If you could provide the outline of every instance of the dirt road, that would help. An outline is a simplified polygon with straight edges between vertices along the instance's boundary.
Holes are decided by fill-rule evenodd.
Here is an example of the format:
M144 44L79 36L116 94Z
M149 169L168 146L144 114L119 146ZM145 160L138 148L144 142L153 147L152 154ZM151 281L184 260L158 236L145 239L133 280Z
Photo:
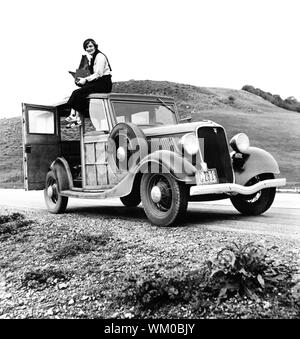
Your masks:
M186 224L193 225L199 224L209 230L222 231L232 231L242 233L248 233L277 236L281 238L287 238L300 241L300 194L278 193L271 209L261 216L253 217L244 216L238 213L231 204L229 200L218 201L214 202L190 203L186 220ZM142 206L135 210L134 215L132 215L132 209L125 208L118 199L95 200L85 199L70 199L67 212L78 213L83 212L87 213L111 216L132 216L133 219L146 219ZM42 191L37 191L25 192L24 190L6 189L0 189L0 206L5 207L5 206L22 208L39 209L46 209L44 202Z

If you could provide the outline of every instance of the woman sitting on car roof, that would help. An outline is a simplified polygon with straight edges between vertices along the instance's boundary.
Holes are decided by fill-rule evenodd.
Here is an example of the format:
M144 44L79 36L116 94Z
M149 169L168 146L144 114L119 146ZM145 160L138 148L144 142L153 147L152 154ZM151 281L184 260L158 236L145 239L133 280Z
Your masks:
M112 89L112 85L111 76L112 70L109 62L106 56L100 51L99 52L98 46L93 39L86 39L83 44L84 50L88 53L89 61L89 65L90 75L85 77L81 77L75 78L75 82L80 88L73 91L69 99L67 104L71 107L71 114L65 119L68 123L67 127L69 128L80 125L82 123L78 112L82 111L84 106L84 102L87 96L92 93L110 93Z

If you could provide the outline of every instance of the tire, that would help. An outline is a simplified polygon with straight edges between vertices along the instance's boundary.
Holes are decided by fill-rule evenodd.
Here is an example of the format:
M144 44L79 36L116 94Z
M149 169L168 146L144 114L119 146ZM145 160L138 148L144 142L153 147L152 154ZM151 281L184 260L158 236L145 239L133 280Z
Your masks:
M152 174L146 173L142 176L140 188L142 205L148 218L153 224L160 226L170 226L178 222L186 213L188 202L188 191L186 185L177 181L169 174L158 173ZM155 196L155 192L159 194ZM160 199L158 202L159 196L160 194Z
M44 195L45 201L47 208L50 213L57 214L65 212L68 202L68 197L60 196L62 195L58 194L57 181L53 171L49 171L47 174L46 178L46 182L44 191Z
M270 188L262 189L262 190L254 194L248 196L239 194L230 198L233 205L240 213L247 215L253 215L251 216L259 215L267 211L271 206L274 200L276 192L275 186ZM261 174L251 179L245 186L249 186L259 182L260 181L268 179L274 179L274 175L270 173Z

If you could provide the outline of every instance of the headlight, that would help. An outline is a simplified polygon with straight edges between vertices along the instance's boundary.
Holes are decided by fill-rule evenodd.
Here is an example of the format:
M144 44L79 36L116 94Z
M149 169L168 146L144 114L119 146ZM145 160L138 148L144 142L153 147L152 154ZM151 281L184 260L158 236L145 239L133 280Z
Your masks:
M199 150L199 144L198 139L195 134L191 133L187 134L185 134L180 140L180 142L184 149L189 155L193 155L197 153Z
M249 149L250 145L249 139L247 135L244 133L240 133L236 135L230 140L230 145L234 151L241 152L239 153L244 153Z

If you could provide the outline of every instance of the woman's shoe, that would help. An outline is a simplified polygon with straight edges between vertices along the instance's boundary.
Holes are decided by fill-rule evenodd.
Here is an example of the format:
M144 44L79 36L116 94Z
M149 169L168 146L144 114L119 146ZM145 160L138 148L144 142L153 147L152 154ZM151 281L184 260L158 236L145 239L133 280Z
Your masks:
M83 124L82 123L80 116L77 116L76 119L77 126L78 124L79 126Z
M77 120L72 122L71 122L66 125L67 130L68 129L73 128L77 126L81 126L82 124L81 119L80 121L80 117L78 122Z
M78 118L80 119L78 114L77 112L72 110L70 114L65 120L65 121L69 123L77 121L77 117Z
M76 115L75 117L71 116L69 116L64 120L69 123L76 121L77 117L76 119Z

